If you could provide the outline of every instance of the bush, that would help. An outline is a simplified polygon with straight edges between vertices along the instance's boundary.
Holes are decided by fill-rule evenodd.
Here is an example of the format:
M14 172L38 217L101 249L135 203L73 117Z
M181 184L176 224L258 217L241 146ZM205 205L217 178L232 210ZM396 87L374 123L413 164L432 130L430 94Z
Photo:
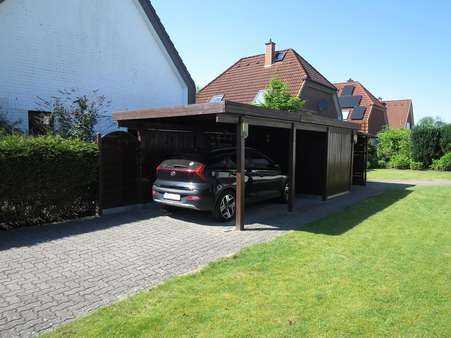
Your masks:
M383 160L386 162L390 162L393 157L397 155L405 158L410 159L410 150L411 146L410 139L410 130L406 129L390 129L382 132L378 134L379 142L377 146L377 155L379 160Z
M410 158L404 155L398 154L396 155L394 155L389 162L390 169L391 168L398 169L409 169L410 167Z
M67 140L57 136L27 137L16 135L0 137L0 175L2 182L0 186L0 228L6 229L21 226L55 221L93 214L95 210L97 193L97 147L94 143L75 140Z
M378 160L377 165L378 168L384 169L388 167L388 165L386 161L382 160Z
M442 150L440 146L441 130L444 127L432 126L427 125L425 126L420 125L413 128L411 137L412 139L412 159L415 161L421 162L428 166L431 164L433 159L440 158L443 154Z
M451 152L451 124L448 124L440 128L440 147L443 154L447 154L447 153Z
M433 160L431 167L433 170L444 171L451 171L451 152L446 154L439 159L437 160Z
M410 169L413 170L423 170L425 167L423 163L421 162L419 162L411 160L410 163Z

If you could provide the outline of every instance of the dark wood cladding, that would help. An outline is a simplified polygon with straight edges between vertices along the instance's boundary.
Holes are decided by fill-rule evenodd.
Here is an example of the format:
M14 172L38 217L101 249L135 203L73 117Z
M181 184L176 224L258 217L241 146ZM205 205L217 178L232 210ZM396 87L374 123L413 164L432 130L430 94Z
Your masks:
M326 197L330 197L342 193L349 191L351 183L352 145L352 132L353 131L341 128L330 128L328 134L327 165L326 188Z
M101 181L99 183L101 187L99 199L101 208L105 209L119 207L133 204L140 203L138 175L138 150L139 144L137 139L130 133L118 131L108 134L100 138L100 169L101 171L99 176Z

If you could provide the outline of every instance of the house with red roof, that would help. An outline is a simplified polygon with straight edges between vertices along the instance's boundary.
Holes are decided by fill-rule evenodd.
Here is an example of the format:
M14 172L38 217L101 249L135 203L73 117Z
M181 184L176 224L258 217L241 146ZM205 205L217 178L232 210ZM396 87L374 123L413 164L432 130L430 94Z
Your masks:
M287 82L291 96L298 96L305 101L304 109L308 110L315 114L341 120L341 112L335 86L299 54L294 49L276 50L276 44L270 40L266 45L264 54L241 58L203 88L197 95L197 103L219 102L226 100L250 104L260 104L264 98L265 89L270 81L275 78Z
M398 128L405 128L409 129L414 126L413 105L411 99L397 100L383 100L374 95L364 86L360 82L349 79L348 81L334 84L338 91L338 98L342 113L343 120L358 124L361 131L370 135L374 136L386 127L393 129Z
M341 109L343 120L353 123L358 124L361 132L365 133L371 136L375 136L389 124L387 113L387 109L384 103L374 95L364 86L360 82L350 79L348 81L334 84L338 91L338 97Z
M413 105L411 99L406 99L402 100L389 100L383 101L386 107L387 111L388 123L390 128L405 128L409 129L414 126Z

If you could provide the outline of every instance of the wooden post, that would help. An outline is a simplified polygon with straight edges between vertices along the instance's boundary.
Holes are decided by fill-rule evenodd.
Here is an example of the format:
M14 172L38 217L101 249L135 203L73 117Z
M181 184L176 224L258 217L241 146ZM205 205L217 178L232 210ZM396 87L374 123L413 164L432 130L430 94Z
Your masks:
M96 141L98 148L98 192L97 211L96 209L97 216L101 216L103 213L103 179L102 148L102 141L101 134L97 132L96 137Z
M325 150L325 172L324 189L322 199L324 201L326 201L328 197L328 182L329 164L329 158L328 160L329 155L329 151L330 133L330 129L331 128L327 127L326 139Z
M292 212L294 207L296 190L295 184L296 176L296 136L297 132L295 124L292 124L290 131L289 160L289 164L288 191L289 195L288 196L288 212Z
M237 156L236 163L237 161L236 182L236 230L240 231L244 230L245 200L245 137L243 132L244 124L242 117L240 117L236 127L236 152Z
M351 150L350 169L350 174L349 191L353 190L352 189L353 181L353 175L354 153L354 149L355 145L354 140L354 135L358 135L353 131L351 131Z
M137 196L139 203L144 203L145 199L145 190L143 178L143 167L144 145L144 130L140 128L138 128L136 132L137 132L138 147L136 156L137 166L137 171L136 190Z

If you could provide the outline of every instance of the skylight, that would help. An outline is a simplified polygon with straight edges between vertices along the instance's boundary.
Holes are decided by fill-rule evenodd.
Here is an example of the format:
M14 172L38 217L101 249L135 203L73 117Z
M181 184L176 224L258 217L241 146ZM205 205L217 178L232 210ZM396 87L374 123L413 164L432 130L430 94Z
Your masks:
M283 60L285 56L286 52L284 51L280 52L277 52L274 58L274 62L278 62Z
M264 89L258 91L254 100L254 103L257 104L263 104L265 101L265 94L266 90Z
M224 98L224 94L217 94L219 95L215 95L210 99L210 103L218 103L222 102L223 98Z

